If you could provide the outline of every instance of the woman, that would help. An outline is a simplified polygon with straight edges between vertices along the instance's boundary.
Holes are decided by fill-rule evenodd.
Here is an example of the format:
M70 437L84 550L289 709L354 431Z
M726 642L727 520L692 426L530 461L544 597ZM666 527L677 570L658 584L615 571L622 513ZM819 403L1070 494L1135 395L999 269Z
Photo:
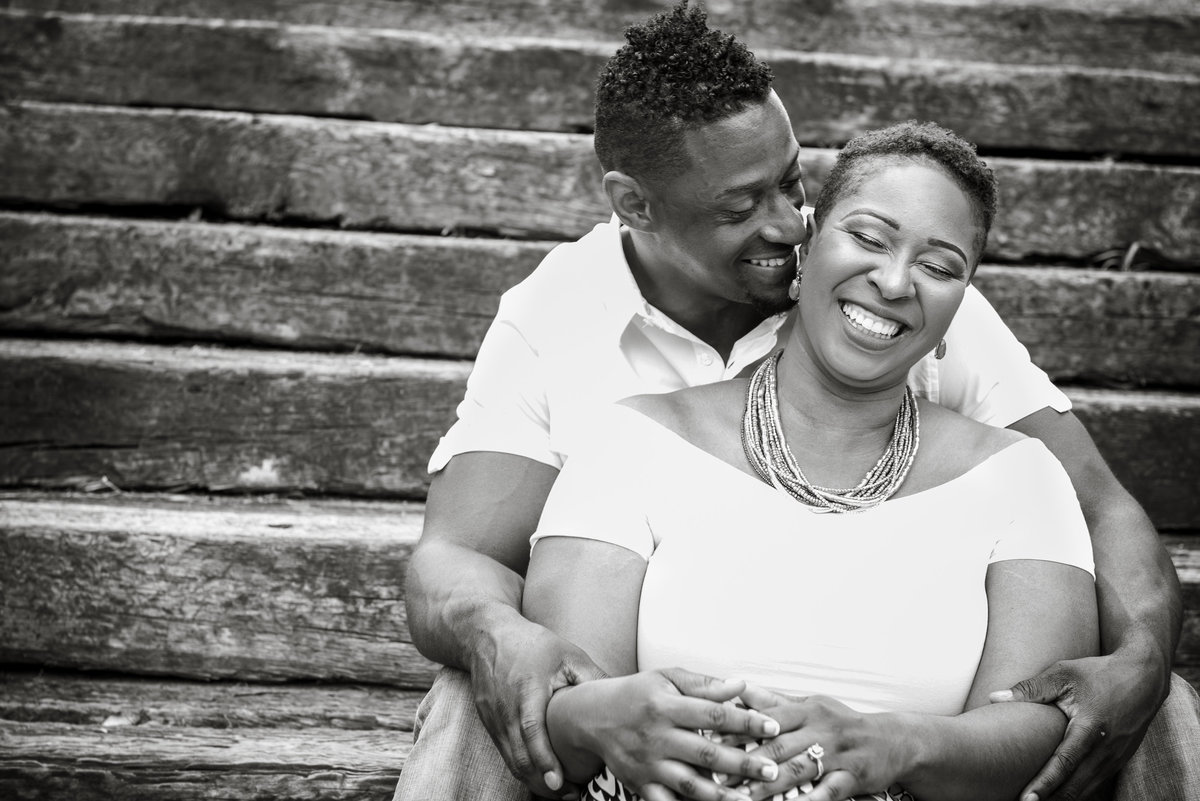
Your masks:
M555 484L535 537L525 593L526 614L580 645L614 678L565 688L551 697L547 726L570 778L582 782L605 767L645 798L758 799L798 785L818 801L903 790L921 799L1013 799L1053 751L1067 722L1056 707L1028 704L988 705L988 695L1055 662L1096 653L1097 624L1089 538L1068 477L1046 447L1015 432L987 427L913 397L905 385L909 368L941 342L981 256L995 208L994 178L969 145L938 126L907 123L861 137L846 145L816 204L814 224L793 289L800 311L787 344L750 378L628 400L597 424L593 444L574 453ZM751 753L697 728L770 738ZM608 775L589 787L595 796L620 795ZM750 711L720 703L739 696ZM739 677L731 682L706 681L702 675ZM733 776L720 784L711 771Z

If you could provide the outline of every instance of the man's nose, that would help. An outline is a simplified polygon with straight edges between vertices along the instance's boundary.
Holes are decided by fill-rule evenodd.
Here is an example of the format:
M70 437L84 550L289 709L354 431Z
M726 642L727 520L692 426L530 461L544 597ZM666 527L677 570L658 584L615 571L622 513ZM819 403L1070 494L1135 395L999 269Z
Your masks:
M780 198L779 202L773 204L770 217L764 225L761 231L762 237L767 241L795 246L803 244L807 239L806 217L801 208L795 205L787 198Z

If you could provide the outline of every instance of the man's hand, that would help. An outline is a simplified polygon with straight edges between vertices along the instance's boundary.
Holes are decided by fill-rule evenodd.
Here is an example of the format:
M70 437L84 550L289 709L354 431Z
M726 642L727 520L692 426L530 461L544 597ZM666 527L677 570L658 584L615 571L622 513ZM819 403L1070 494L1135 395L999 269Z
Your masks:
M1011 690L992 693L991 702L1024 701L1056 705L1070 719L1064 739L1048 762L1021 793L1021 801L1070 801L1087 798L1122 767L1137 749L1168 690L1168 685L1157 671L1148 670L1142 661L1125 659L1119 654L1060 662L1034 677L1018 683Z
M473 654L470 672L477 711L511 772L539 796L567 796L571 789L564 786L562 768L551 747L546 728L546 708L551 694L557 689L607 676L583 651L547 629L522 619L488 638L490 646Z

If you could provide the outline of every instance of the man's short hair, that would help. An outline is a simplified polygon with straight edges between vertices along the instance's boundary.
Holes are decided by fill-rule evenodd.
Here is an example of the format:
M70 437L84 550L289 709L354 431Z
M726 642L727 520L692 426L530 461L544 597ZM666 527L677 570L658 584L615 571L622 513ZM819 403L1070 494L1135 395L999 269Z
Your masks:
M609 60L599 76L596 93L594 148L604 171L619 170L635 177L652 181L673 177L689 168L683 137L687 129L737 114L751 104L765 101L770 91L772 71L733 36L708 27L706 14L700 8L689 8L685 0L669 11L660 13L644 24L630 26L625 33L627 41Z
M823 220L824 214L844 196L853 191L881 168L906 161L925 161L941 168L967 195L970 200L980 231L976 239L977 251L982 255L997 207L998 188L993 172L977 154L975 146L951 131L931 122L910 121L871 131L850 140L841 151L814 204L814 216L818 224Z

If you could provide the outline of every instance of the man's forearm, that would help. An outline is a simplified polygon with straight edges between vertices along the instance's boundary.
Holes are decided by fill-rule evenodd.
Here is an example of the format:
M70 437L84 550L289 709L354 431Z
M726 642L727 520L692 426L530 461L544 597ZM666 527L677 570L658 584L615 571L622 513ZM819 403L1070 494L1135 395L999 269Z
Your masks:
M445 665L469 670L472 655L488 650L486 643L493 633L506 624L521 619L520 609L523 578L511 569L487 556L465 547L446 543L434 542L418 546L408 569L405 593L408 624L414 644L425 657Z
M1072 413L1057 413L1048 407L1009 426L1043 441L1063 464L1074 486L1091 535L1096 569L1102 653L1118 653L1145 663L1141 666L1160 674L1164 693L1173 655L1179 636L1182 618L1180 589L1175 571L1150 519L1113 474L1081 422Z
M1182 612L1180 588L1174 568L1150 520L1133 499L1118 485L1091 509L1084 507L1092 537L1097 577L1097 590L1103 653L1123 651L1156 660L1153 666L1166 679L1170 671L1172 657L1180 635Z

